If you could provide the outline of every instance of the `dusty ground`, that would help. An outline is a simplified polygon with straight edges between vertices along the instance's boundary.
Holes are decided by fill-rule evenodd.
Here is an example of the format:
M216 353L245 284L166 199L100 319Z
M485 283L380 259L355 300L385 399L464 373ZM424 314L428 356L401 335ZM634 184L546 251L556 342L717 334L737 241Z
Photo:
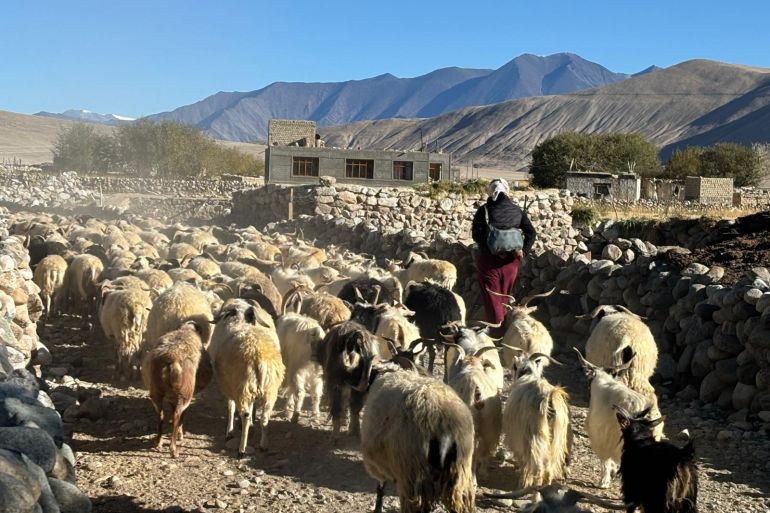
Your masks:
M224 444L225 404L214 382L189 408L185 425L187 432L177 460L171 458L166 447L161 452L151 446L155 423L154 410L140 386L118 386L112 379L112 352L108 343L87 341L89 335L68 319L48 326L44 341L50 347L57 365L69 366L69 375L52 381L52 387L97 388L110 405L104 415L96 421L81 419L69 424L74 448L77 452L79 485L93 500L95 513L240 511L337 513L373 510L375 482L366 475L358 453L356 440L347 437L335 446L330 441L330 423L314 423L304 416L298 426L287 422L280 410L270 425L270 450L266 453L257 452L240 462ZM770 442L759 423L728 424L721 412L692 403L663 398L661 406L668 419L666 431L672 435L687 427L693 434L701 464L700 508L704 512L770 512ZM618 497L617 482L611 490L598 490L591 485L599 480L598 461L592 453L583 432L587 385L570 356L562 355L567 367L549 369L551 380L564 384L573 396L572 413L576 429L576 449L569 485L608 497ZM490 471L490 478L481 482L482 490L516 490L516 471L506 462ZM517 503L507 507L481 499L478 511L515 511ZM397 499L391 495L386 500L386 511L398 511Z

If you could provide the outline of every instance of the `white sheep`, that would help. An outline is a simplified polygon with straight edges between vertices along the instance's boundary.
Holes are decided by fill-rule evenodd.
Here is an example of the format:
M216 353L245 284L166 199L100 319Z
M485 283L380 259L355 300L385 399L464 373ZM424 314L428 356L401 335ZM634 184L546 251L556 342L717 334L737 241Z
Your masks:
M547 484L565 477L570 449L571 431L567 392L562 388L551 384L542 376L544 360L551 359L548 355L523 353L514 359L514 368L515 378L503 414L503 428L506 446L520 465L520 485L524 487Z
M410 253L408 259L404 264L404 268L400 269L395 262L391 263L391 271L399 280L404 288L411 281L417 282L430 281L451 290L457 282L457 269L453 264L445 260L431 259L426 256L415 253Z
M614 475L619 467L623 447L621 430L617 420L615 407L619 407L634 415L651 410L650 399L629 387L616 377L626 372L632 364L633 359L616 367L604 369L586 360L579 351L575 349L585 372L590 382L590 396L589 409L586 419L586 428L592 448L601 461L602 476L599 484L599 488L608 488ZM657 440L662 437L663 429L662 423L655 427L654 435ZM650 418L659 418L659 414L655 412Z
M152 307L152 303L148 291L132 288L120 290L108 290L103 293L99 317L105 336L115 344L116 356L116 374L121 378L130 378L132 373L132 368L138 368L139 363L138 358L142 340L142 336L146 326L148 314Z
M266 451L268 442L267 427L285 372L285 368L280 351L280 344L274 326L265 322L266 313L260 312L258 307L240 299L231 299L226 302L219 313L209 349L218 385L223 394L228 400L228 420L226 437L230 436L233 430L235 410L241 417L241 435L238 452L239 459L245 454L252 413L256 403L262 411L261 423L262 429L259 448Z
M276 321L276 330L280 343L283 360L286 369L285 374L289 397L286 410L292 413L292 422L298 422L306 392L310 393L312 404L312 413L317 420L320 416L320 403L323 391L323 371L320 363L313 359L325 335L324 331L316 320L304 315L293 313L286 313Z
M445 354L446 370L445 378L447 382L451 381L455 374L461 370L461 356L471 354L475 354L484 347L496 348L493 340L487 335L484 327L467 328L455 322L445 327L446 331L442 331L441 336L448 342ZM504 387L504 371L497 351L486 351L479 354L484 364L484 370L492 380L499 391ZM462 355L458 350L457 345L463 350Z
M391 351L386 342L389 340L395 342L398 348L406 348L410 347L412 343L420 338L420 332L416 325L409 320L406 316L412 316L415 314L399 303L393 306L385 305L381 305L381 309L378 313L378 318L374 334L381 338L379 348L381 357L387 359L391 356Z
M210 324L213 319L213 315L207 297L193 285L183 282L177 282L169 289L164 292L156 299L148 316L146 332L142 347L143 351L151 350L157 343L160 337L189 320L196 321L203 331L202 338L204 346L208 346L211 336L211 329Z
M44 311L46 319L52 314L52 302L60 291L63 284L64 278L67 268L67 262L60 255L49 255L42 259L37 265L34 272L33 279L34 283L40 288L40 295L44 305Z

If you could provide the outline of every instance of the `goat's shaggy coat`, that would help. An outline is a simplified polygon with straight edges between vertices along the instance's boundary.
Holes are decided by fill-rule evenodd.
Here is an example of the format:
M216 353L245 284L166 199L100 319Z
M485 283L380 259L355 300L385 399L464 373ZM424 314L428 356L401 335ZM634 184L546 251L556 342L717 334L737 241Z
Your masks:
M317 320L323 329L328 331L333 326L350 319L351 314L350 310L341 299L321 291L320 293L309 295L302 300L300 311L301 313Z
M552 385L541 376L542 366L535 362L529 362L537 368L525 374L518 373L511 390L503 414L503 427L506 445L521 466L520 485L524 487L547 484L565 477L566 467L569 458L571 429L567 393L563 388Z
M179 456L176 444L177 436L180 440L183 436L182 419L183 413L189 405L195 392L204 388L210 380L212 374L210 362L203 346L198 328L194 323L186 323L180 328L161 337L156 347L144 355L142 366L143 382L150 393L150 398L158 413L158 432L155 446L161 446L164 416L163 406L165 401L171 405L172 415L171 442L171 453L173 457Z
M378 499L386 481L395 481L402 513L430 512L436 503L442 502L450 512L469 513L474 511L475 490L472 464L474 437L473 419L468 408L450 387L429 377L421 377L407 371L393 371L377 377L370 389L362 425L361 448L365 467L368 473L379 482Z
M476 442L474 453L474 468L476 473L484 477L490 460L498 445L502 428L502 402L498 394L498 388L489 375L485 372L484 363L480 357L474 356L466 356L463 360L461 370L449 381L449 385L453 388L461 399L468 405L473 416Z
M350 421L349 432L355 436L360 432L359 416L363 405L366 387L374 358L378 353L378 346L375 336L358 323L353 321L346 321L331 328L322 342L317 359L322 362L325 380L325 392L329 401L334 435L339 433L346 408L344 404L345 396L349 395Z
M652 428L662 419L630 418L626 412L617 412L617 418L623 433L623 451L620 467L623 497L628 511L633 511L639 507L643 513L697 513L697 500L698 482L697 467L694 461L694 449L691 439L682 449L667 441L655 441Z
M312 410L315 417L320 417L320 403L323 390L323 380L322 367L313 357L325 335L324 331L316 320L300 314L288 313L279 318L276 322L276 329L281 345L281 352L286 370L286 380L289 396L287 403L287 411L292 412L292 421L297 423L303 404L306 391L310 392L312 403Z
M418 328L422 337L427 339L442 340L441 332L443 327L451 323L457 323L464 324L464 304L462 310L457 296L448 289L428 282L410 283L405 289L403 303L408 309L415 312L414 321ZM432 373L435 360L435 349L429 345L429 369Z

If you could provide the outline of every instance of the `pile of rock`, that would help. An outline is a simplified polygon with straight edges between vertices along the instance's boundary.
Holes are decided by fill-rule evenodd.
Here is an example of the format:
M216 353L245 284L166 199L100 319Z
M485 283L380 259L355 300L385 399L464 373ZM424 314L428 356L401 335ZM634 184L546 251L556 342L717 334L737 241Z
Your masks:
M28 173L0 174L0 202L22 205L31 207L54 208L88 205L94 203L99 196L93 190L83 187L75 172L69 172L55 175L51 175L39 173Z
M62 421L49 396L40 389L33 375L25 369L13 369L5 353L5 348L0 347L0 510L9 512L32 513L36 511L70 513L89 513L92 508L90 500L76 487L75 472L75 458L71 449L64 441L64 433Z

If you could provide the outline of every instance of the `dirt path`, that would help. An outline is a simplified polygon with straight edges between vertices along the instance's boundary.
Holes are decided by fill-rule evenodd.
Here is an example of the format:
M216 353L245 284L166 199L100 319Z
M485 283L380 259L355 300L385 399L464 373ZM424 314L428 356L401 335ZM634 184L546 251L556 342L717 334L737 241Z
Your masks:
M112 349L106 342L86 342L88 335L69 319L48 326L43 340L52 351L57 366L69 368L67 376L51 381L52 388L100 390L106 410L95 415L96 421L83 418L67 423L77 452L79 487L93 499L95 513L240 511L336 513L372 511L375 483L364 471L354 438L345 438L335 446L330 442L330 423L314 423L304 416L297 426L285 420L281 407L270 424L270 451L251 453L246 460L238 461L224 443L225 403L213 382L189 408L185 425L187 432L177 460L171 458L166 447L159 451L151 447L156 417L146 394L139 386L117 386L112 378ZM672 435L687 427L696 440L696 448L701 461L700 509L704 512L770 512L770 441L764 431L749 425L732 425L722 434L727 422L719 411L693 403L663 399L662 408L667 417L667 434ZM608 497L618 497L617 481L611 490L598 490L591 485L599 479L599 466L584 434L586 383L568 355L561 356L568 366L549 369L552 381L564 384L573 396L572 416L578 433L569 486ZM483 492L489 489L508 490L516 489L516 472L508 462L490 471L489 478L480 482ZM479 501L479 512L515 511L517 503L507 507L488 501ZM385 511L399 511L396 497L387 497Z

